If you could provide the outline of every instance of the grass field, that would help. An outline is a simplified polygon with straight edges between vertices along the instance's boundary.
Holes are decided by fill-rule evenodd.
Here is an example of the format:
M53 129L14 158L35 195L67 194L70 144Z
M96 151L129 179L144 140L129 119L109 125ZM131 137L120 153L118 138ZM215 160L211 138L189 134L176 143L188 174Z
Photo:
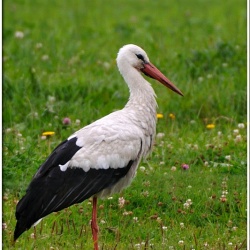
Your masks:
M152 62L185 94L183 98L165 89L161 85L150 79L158 97L159 113L164 116L158 120L156 144L152 155L142 162L132 185L121 193L99 202L100 248L106 249L246 249L247 241L247 132L247 125L246 2L229 0L224 2L196 0L184 1L115 0L103 1L16 0L4 2L3 31L3 167L3 249L92 249L92 240L89 222L91 217L91 201L87 201L46 217L35 229L31 229L22 235L13 246L12 241L15 224L15 205L24 193L33 175L54 147L76 130L109 113L124 106L128 98L128 90L116 67L115 57L120 47L128 43L134 43L144 48ZM42 138L43 131L54 131L54 135L46 139ZM62 123L66 116L72 121L68 126ZM181 167L184 163L190 167L186 170Z

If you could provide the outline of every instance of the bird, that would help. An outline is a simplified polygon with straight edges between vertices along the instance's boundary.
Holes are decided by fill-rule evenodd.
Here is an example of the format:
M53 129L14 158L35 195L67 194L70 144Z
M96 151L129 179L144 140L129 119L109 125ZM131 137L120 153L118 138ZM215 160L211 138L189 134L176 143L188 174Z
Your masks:
M17 220L14 235L14 243L22 233L34 226L42 219L53 212L57 212L74 204L80 203L87 199L92 198L92 215L91 224L94 250L98 250L97 199L107 197L115 193L119 193L125 188L129 186L135 176L138 166L142 158L146 157L152 150L156 133L157 111L156 95L150 83L142 76L143 74L156 80L183 97L182 92L162 73L151 63L145 51L137 45L131 44L127 44L120 48L116 60L119 71L129 88L129 100L123 109L115 111L92 123L78 130L57 146L40 166L30 182L25 194L20 200L17 205L15 215Z

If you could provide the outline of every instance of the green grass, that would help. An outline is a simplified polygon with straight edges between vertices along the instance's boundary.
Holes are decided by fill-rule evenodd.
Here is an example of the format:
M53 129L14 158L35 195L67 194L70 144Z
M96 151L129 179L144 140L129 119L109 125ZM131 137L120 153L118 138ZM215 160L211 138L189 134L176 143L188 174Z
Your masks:
M128 90L116 68L115 58L120 46L129 43L134 43L144 48L155 65L185 93L183 98L165 89L161 85L150 79L158 96L159 112L165 116L158 121L157 133L164 133L163 137L157 137L153 154L140 165L137 175L131 186L111 199L99 201L100 247L106 249L246 249L247 239L246 224L246 174L247 170L246 101L247 72L246 61L246 16L245 1L175 1L73 1L19 1L5 2L4 7L3 49L4 61L3 92L3 223L3 249L92 249L92 240L89 222L91 217L91 206L87 201L47 217L37 226L34 239L32 229L24 233L13 246L12 239L15 223L15 208L17 200L21 198L34 173L50 152L59 142L81 127L125 105L128 97ZM41 134L45 131L55 131L55 135L48 140L41 140ZM62 124L63 117L69 117L72 122L68 127ZM118 207L118 197L123 197L126 202L123 208ZM188 198L193 202L188 208L183 208ZM186 171L181 168L183 162L191 167ZM17 30L23 32L23 38L16 37ZM214 124L215 128L207 129L207 124ZM175 115L175 120L169 117L170 112ZM243 123L245 128L239 128L238 123Z

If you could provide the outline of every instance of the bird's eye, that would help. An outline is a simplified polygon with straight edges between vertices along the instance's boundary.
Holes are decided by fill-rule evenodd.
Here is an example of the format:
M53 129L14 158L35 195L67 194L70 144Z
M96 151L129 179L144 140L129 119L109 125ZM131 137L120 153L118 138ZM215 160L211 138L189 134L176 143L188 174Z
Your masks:
M140 54L136 54L137 58L142 60L144 63L145 61L144 57Z

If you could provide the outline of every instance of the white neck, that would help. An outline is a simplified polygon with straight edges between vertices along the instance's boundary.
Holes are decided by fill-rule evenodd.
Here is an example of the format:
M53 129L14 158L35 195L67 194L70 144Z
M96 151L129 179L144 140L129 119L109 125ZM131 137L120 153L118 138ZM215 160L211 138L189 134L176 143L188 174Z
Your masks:
M130 95L128 103L127 103L125 108L130 107L138 108L147 106L155 115L156 112L157 104L155 99L156 95L154 91L149 82L146 81L138 70L134 68L129 65L125 65L128 67L123 67L120 70L121 73L128 86L130 91Z

